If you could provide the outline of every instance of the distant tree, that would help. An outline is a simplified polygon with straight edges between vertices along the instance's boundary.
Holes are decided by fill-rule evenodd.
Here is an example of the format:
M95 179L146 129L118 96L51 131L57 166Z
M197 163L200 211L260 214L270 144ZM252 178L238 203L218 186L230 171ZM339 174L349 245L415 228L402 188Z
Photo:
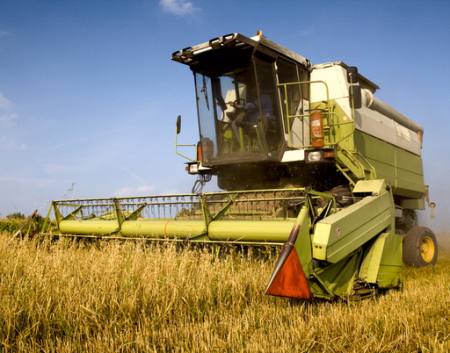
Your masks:
M19 212L17 212L9 214L5 217L8 219L25 219L26 217L23 213Z

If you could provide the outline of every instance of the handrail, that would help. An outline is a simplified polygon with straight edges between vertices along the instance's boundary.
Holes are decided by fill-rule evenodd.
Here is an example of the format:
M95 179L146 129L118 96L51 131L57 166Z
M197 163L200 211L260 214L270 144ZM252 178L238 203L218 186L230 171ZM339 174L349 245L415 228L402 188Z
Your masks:
M293 115L289 114L289 109L288 86L295 86L307 84L321 84L325 87L326 95L326 101L322 101L319 103L325 103L326 107L323 111L323 113L326 117L327 123L327 126L324 128L330 131L334 124L332 116L333 114L330 109L329 102L330 101L328 84L324 81L320 80L314 80L310 81L302 81L283 83L278 84L277 87L278 89L282 88L284 93L284 102L281 103L285 105L285 117L287 130L288 140L288 145L292 146L292 140L291 121L296 118L300 119L304 126L304 118L310 116L310 114L295 114ZM305 130L303 127L303 142L305 139L304 132ZM312 147L310 144L306 146L304 143L303 147ZM328 139L331 140L331 134Z
M178 141L178 132L175 137L175 153L179 156L191 162L196 162L196 159L193 159L187 156L180 152L179 153L178 147L196 147L196 144L179 144Z

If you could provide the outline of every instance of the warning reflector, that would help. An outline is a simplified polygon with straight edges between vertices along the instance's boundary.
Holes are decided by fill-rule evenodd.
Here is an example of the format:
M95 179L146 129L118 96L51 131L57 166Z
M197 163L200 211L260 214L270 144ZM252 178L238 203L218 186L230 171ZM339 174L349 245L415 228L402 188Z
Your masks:
M307 279L302 267L300 260L294 245L299 231L298 227L294 227L288 240L283 247L273 273L266 290L266 294L274 296L302 299L307 300L311 299L311 293Z

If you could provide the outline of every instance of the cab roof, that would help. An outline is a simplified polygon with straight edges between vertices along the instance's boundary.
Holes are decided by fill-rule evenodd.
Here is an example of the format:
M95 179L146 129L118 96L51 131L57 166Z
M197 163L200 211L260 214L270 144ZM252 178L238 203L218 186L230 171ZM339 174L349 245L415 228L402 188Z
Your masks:
M193 68L199 63L199 59L202 54L226 47L252 47L272 57L282 56L302 65L309 70L323 68L335 65L340 65L346 69L350 66L341 61L330 62L312 65L308 59L297 53L278 44L264 36L260 30L257 35L252 37L248 37L238 33L232 33L210 39L211 40L192 46L181 49L172 53L172 60L185 64ZM360 81L374 93L380 87L361 74L358 74Z
M344 67L345 69L349 69L347 68L351 67L342 61L335 61L333 62L328 62L317 64L312 65L311 68L314 69L318 69L325 68L338 65ZM372 81L367 78L359 73L358 74L358 78L360 83L361 83L368 88L374 93L376 90L380 88L379 86Z
M266 38L260 33L253 37L247 37L239 33L232 33L213 38L208 41L191 47L187 47L177 51L172 54L172 60L191 66L195 65L196 57L204 53L221 48L250 46L272 57L284 56L304 66L309 69L311 65L310 61L301 55L282 46Z

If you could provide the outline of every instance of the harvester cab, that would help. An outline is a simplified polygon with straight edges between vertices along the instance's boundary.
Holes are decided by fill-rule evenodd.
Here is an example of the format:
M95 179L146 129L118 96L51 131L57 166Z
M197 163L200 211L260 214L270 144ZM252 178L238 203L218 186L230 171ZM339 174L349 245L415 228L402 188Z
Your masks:
M432 230L417 225L416 210L425 208L428 192L424 179L421 155L423 128L375 96L378 86L360 74L357 69L342 62L335 62L313 65L304 57L273 42L260 34L250 38L234 32L173 53L171 59L189 66L194 76L200 137L196 145L177 145L177 147L196 146L196 156L187 162L188 172L199 177L192 193L179 195L142 196L122 198L53 201L51 209L55 218L54 227L47 227L44 232L53 236L93 237L97 239L143 239L153 241L172 241L207 244L236 244L240 246L266 246L281 247L280 255L266 290L267 294L308 300L314 298L360 298L401 285L400 274L403 264L418 266L434 264L437 258L437 242ZM215 175L221 192L201 192L201 188ZM177 117L177 137L181 130L181 117Z
M189 66L194 75L200 138L195 159L188 162L188 173L199 175L202 180L206 174L217 175L219 186L225 190L237 190L257 188L276 188L289 186L311 186L319 190L329 190L334 186L347 183L342 174L337 172L333 165L336 157L336 145L346 132L342 122L336 121L330 95L347 98L347 110L361 106L360 80L375 90L377 86L357 73L356 68L340 63L333 66L339 66L338 72L332 73L339 82L339 86L333 85L314 71L310 61L300 55L277 44L258 33L256 37L248 38L240 34L229 34L173 53L172 59Z
M209 42L207 47L188 49L173 54L173 59L185 63L194 71L197 105L201 138L199 143L203 165L211 167L249 162L253 163L279 160L279 156L283 147L283 128L281 119L278 109L273 63L275 59L269 50L258 49L258 43L252 41L236 35L231 35L215 39ZM198 51L203 51L203 55L197 55L193 61L187 57L187 50L192 50L192 56Z

